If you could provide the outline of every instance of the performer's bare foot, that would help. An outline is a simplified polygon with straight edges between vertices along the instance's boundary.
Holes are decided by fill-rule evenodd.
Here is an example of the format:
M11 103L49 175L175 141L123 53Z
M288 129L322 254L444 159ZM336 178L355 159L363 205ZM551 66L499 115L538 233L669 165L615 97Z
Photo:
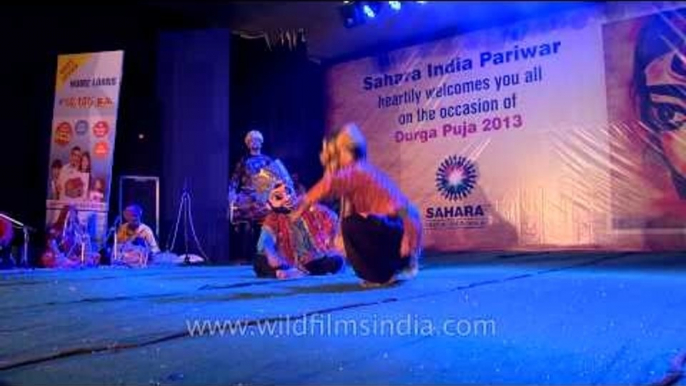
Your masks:
M364 288L377 288L390 286L394 285L397 281L397 279L395 275L394 274L387 282L381 283L364 280L359 284Z
M397 281L406 281L412 279L416 277L419 269L418 264L416 257L409 257L410 261L408 264L408 266L403 269L394 276Z
M305 276L305 273L301 271L296 268L290 268L288 269L277 270L276 273L276 277L279 279L290 279L297 278Z
M364 288L375 288L391 286L400 283L398 282L406 281L412 279L417 276L418 272L418 264L416 259L410 258L414 260L412 260L407 267L393 275L387 282L383 283L371 282L372 281L362 280L361 285Z

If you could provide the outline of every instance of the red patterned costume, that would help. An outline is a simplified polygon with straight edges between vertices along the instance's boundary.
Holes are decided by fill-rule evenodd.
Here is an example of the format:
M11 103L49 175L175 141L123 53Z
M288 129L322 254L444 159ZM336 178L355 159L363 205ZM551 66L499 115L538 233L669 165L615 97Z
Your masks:
M258 250L264 249L262 245L266 237L273 237L276 241L277 251L285 260L288 265L296 267L301 267L312 261L324 256L337 253L334 246L334 238L337 227L337 215L323 205L314 205L297 221L292 223L287 213L272 212L268 215L263 224L262 233L258 246Z
M271 277L286 278L300 276L305 274L316 275L322 275L335 273L341 270L344 260L341 252L335 248L334 242L338 225L338 218L334 212L322 205L314 205L299 218L295 221L288 217L295 202L299 201L299 197L293 195L294 190L287 176L281 176L288 182L276 184L270 195L269 203L271 211L266 217L263 223L257 247L257 254L254 264L255 273L261 277Z

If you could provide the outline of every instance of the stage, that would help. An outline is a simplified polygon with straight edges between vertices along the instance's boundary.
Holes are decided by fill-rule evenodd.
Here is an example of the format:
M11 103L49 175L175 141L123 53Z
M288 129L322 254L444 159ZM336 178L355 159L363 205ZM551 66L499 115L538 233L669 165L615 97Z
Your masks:
M49 384L175 385L222 384L369 384L648 384L664 378L676 356L686 349L686 293L683 288L686 257L681 253L642 254L573 252L501 253L494 252L428 256L418 277L389 288L361 289L350 268L342 275L281 281L255 278L249 266L150 268L146 269L106 268L65 272L42 270L1 272L0 385ZM187 327L203 321L241 321L232 333L201 336ZM374 332L367 328L378 322L385 326Z

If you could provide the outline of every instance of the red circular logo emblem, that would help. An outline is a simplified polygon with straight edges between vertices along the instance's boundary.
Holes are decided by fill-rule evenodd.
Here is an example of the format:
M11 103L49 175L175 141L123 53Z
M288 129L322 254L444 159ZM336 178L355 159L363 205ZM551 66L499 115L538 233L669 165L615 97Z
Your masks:
M71 142L72 137L73 133L71 125L67 122L61 122L55 129L54 141L59 145L64 146Z
M106 121L98 121L93 127L93 132L95 136L101 138L107 136L107 135L109 131L109 127Z
M109 153L109 145L108 143L104 141L100 141L95 144L93 148L93 152L95 157L101 158L105 158Z

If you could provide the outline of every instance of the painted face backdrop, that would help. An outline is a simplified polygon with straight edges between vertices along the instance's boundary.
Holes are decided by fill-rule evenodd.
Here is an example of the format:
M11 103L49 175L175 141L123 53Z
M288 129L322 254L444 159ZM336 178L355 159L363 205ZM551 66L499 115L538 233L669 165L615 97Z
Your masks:
M372 57L336 65L328 72L329 129L351 121L358 122L369 141L370 160L388 172L420 208L426 231L425 247L433 250L591 248L597 247L619 249L670 248L675 244L648 241L652 232L643 225L629 233L621 229L618 208L624 207L620 197L646 197L638 171L646 165L629 160L635 150L617 148L624 138L618 129L623 121L634 121L632 100L615 98L608 108L608 97L616 91L606 92L614 81L627 85L631 77L618 78L618 70L606 67L613 56L631 71L637 40L615 35L604 16L594 9L478 32L393 51L379 57ZM649 204L634 205L633 212L645 216L652 210ZM683 228L683 217L671 224L680 235ZM626 110L616 119L615 104ZM617 164L633 166L619 170Z
M46 220L49 226L55 221L65 204L75 205L79 212L82 224L87 225L92 240L98 243L102 241L106 228L118 102L120 88L123 56L123 51L62 55L58 57L50 157Z
M612 181L612 222L614 229L625 234L647 234L643 238L647 248L683 248L684 242L683 232L686 204L686 90L686 61L684 35L686 31L686 9L609 23L603 26L610 131L613 139L611 149Z

